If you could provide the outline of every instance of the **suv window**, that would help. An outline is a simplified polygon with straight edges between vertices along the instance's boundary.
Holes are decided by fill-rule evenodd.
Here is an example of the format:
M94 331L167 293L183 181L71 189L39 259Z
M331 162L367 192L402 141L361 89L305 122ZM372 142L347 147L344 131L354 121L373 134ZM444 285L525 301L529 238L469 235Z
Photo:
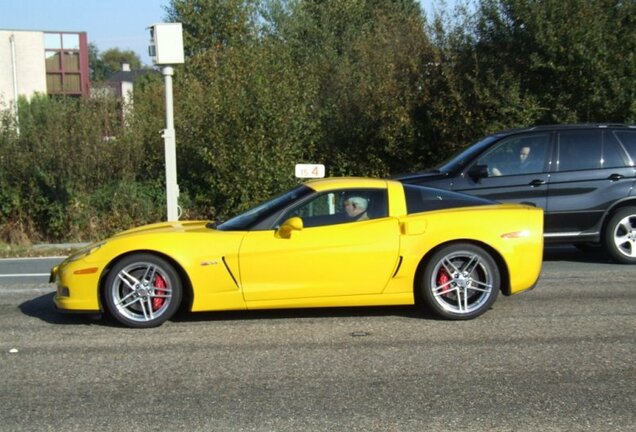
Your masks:
M619 143L614 135L610 133L605 133L604 138L601 163L603 168L623 167L627 165L625 158L624 152Z
M568 131L559 133L558 138L558 156L557 161L558 171L584 170L601 168L601 160L602 136L601 131Z
M558 160L558 171L585 170L618 167L622 167L626 165L623 152L616 138L611 134L606 134L603 140L603 131L569 131L559 133L558 144L559 151Z
M543 171L549 146L549 133L542 133L520 136L515 136L504 140L499 144L495 146L483 156L477 160L477 165L486 165L488 169L489 175L498 176L529 174L539 173Z
M616 131L615 134L620 141L623 145L631 157L632 161L636 162L636 132L632 131Z

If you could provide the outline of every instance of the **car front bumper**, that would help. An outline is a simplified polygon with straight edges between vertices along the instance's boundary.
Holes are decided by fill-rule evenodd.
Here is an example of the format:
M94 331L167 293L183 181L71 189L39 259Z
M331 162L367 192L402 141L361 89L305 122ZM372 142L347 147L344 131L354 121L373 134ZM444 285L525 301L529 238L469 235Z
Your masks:
M82 260L71 262L65 262L51 269L49 282L56 284L56 293L54 297L54 303L57 309L67 312L100 312L101 308L99 298L99 281L103 268L92 263L90 265Z

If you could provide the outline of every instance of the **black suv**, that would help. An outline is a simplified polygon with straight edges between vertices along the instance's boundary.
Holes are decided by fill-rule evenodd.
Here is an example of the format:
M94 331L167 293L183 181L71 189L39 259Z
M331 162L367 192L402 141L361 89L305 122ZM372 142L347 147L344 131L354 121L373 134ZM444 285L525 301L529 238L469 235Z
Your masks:
M542 207L545 211L545 231L544 238L546 243L574 243L582 249L601 244L617 262L636 264L636 125L578 125L540 126L501 132L484 138L433 170L395 177L404 183L419 184L472 194L494 200L527 203Z

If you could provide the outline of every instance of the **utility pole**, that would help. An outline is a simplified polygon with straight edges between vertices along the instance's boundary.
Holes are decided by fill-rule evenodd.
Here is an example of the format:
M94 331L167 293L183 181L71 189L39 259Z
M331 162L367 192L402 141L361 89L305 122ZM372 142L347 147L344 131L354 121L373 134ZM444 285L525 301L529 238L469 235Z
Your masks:
M173 99L172 82L172 76L174 71L171 66L167 66L162 69L165 81L166 121L166 128L163 133L165 151L166 185L167 211L167 221L177 221L179 217L178 202L179 190L177 180L176 149L176 135L174 127Z
M151 43L149 47L149 53L155 65L162 66L162 72L165 83L165 97L166 127L163 131L162 135L164 139L166 174L166 187L167 221L178 221L179 215L178 197L179 191L177 180L176 147L176 135L174 125L173 96L172 79L174 72L173 65L184 63L184 57L182 31L182 23L161 23L149 26Z

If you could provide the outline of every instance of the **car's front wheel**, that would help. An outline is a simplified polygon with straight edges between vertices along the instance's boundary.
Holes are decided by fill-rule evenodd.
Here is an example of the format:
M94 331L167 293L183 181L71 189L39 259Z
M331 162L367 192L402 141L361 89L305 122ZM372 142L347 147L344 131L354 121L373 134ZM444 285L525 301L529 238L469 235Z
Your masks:
M427 307L437 315L447 319L460 320L472 319L486 312L496 300L500 287L500 277L499 270L492 256L481 247L466 243L459 243L446 246L433 254L425 265L421 282L421 295Z
M636 264L636 207L627 207L617 211L610 219L606 228L604 238L604 244L609 254L618 262L628 264Z
M104 300L108 312L115 320L129 327L144 328L159 326L174 315L180 304L182 296L182 284L178 274L172 265L163 258L150 254L136 254L125 257L115 264L108 274L104 286Z

